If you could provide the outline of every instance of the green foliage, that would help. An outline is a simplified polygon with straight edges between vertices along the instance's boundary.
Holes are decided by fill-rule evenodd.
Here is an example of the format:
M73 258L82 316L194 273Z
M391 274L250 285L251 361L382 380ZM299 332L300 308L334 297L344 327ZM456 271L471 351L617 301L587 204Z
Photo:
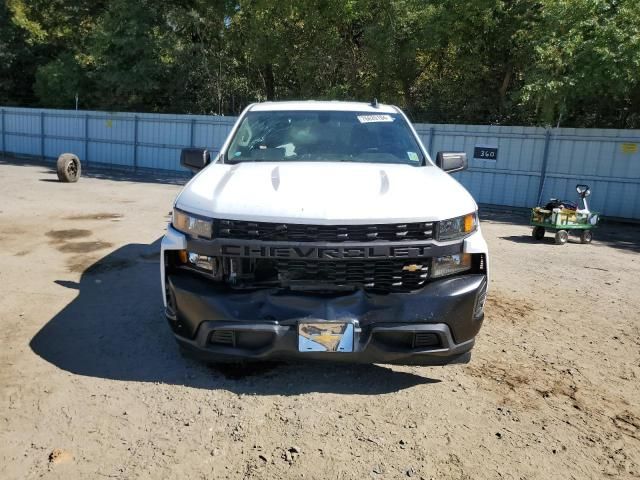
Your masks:
M39 60L38 50L28 43L24 30L16 24L12 13L6 3L0 3L0 104L11 105L29 104L35 101L29 82L25 86L24 78L32 80L35 69L35 63Z
M416 121L616 127L640 126L640 3L636 0L358 0L111 0L7 0L0 10L0 102L70 108L79 94L81 108L223 114L236 114L253 101L293 99L373 99L400 105Z
M633 105L632 99L638 96L640 64L640 4L635 0L547 0L537 29L531 33L534 50L533 61L525 67L527 82L522 91L522 102L535 108L540 119L545 123L551 123L562 115L571 116L584 112L588 116L582 121L591 124L594 118L609 116L618 116L622 119L627 118L630 109L636 108L634 113L637 117L637 102Z
M150 0L133 2L126 0L115 0L109 3L109 8L102 14L96 27L89 35L87 46L86 71L94 90L92 94L101 104L101 108L111 109L144 110L150 106L154 109L163 109L169 106L172 92L170 80L173 76L174 61L173 34L164 21L163 2Z
M69 109L74 108L75 102L75 96L80 92L80 83L83 78L81 68L72 55L68 53L64 53L54 60L40 67L36 70L34 89L37 96L42 99L48 99L47 106L58 108L65 108Z

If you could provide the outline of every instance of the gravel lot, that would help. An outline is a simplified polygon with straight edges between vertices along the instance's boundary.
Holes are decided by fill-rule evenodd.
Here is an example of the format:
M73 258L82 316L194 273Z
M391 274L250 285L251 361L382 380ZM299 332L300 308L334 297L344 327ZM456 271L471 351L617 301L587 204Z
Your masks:
M0 478L318 478L531 479L640 478L640 227L611 224L597 231L593 245L534 243L523 216L484 212L482 225L491 249L491 287L486 320L470 364L450 367L341 366L330 364L267 365L251 369L213 369L181 357L163 317L158 274L158 247L178 185L169 179L97 173L82 177L78 184L61 184L48 166L0 159L0 338Z

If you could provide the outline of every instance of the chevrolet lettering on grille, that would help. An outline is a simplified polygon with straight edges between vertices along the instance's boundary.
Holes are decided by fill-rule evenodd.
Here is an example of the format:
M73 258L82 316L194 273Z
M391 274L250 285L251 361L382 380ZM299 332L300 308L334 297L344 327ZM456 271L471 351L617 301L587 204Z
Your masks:
M313 259L322 260L376 258L420 258L433 256L433 245L403 246L348 246L326 247L304 246L263 246L245 245L223 244L220 248L220 255L225 256L237 257L270 258Z

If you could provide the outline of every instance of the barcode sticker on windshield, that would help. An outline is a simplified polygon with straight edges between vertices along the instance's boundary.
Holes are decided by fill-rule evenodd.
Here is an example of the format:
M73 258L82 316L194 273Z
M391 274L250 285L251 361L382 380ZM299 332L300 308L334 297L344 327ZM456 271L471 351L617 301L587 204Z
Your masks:
M417 153L415 152L407 152L408 157L410 161L414 162L418 162L419 161L419 157Z
M386 122L393 122L394 118L389 115L381 114L377 114L373 115L358 115L357 117L361 124L362 123Z

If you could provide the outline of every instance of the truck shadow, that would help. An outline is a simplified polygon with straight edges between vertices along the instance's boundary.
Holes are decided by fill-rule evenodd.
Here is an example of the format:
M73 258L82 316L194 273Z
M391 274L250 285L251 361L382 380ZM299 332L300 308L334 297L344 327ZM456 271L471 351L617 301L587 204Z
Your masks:
M157 382L207 389L224 389L238 393L294 395L313 392L327 392L343 394L376 394L393 392L419 385L439 382L430 378L375 365L338 365L330 363L263 364L212 368L198 362L181 356L163 315L159 277L159 259L160 239L151 244L129 244L113 252L84 269L79 282L56 280L59 287L78 289L78 296L50 320L31 340L30 347L41 358L63 370L79 375L124 381Z

